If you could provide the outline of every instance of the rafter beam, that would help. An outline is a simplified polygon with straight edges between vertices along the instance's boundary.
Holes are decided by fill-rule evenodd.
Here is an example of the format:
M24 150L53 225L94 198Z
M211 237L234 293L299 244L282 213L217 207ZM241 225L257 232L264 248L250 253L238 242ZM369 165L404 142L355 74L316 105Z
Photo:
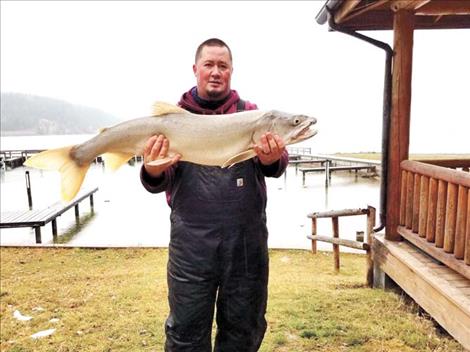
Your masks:
M354 9L361 1L362 0L352 0L348 1L344 1L342 5L336 12L334 17L335 23L341 23Z
M432 0L392 0L391 3L391 8L393 11L404 10L412 11L413 12L430 2Z
M424 5L416 11L416 15L428 15L432 16L451 15L470 15L470 0L434 0L429 3Z
M356 11L352 12L350 12L348 16L343 19L344 22L348 21L355 17L359 16L365 13L373 10L378 8L382 8L385 4L390 2L390 0L379 0L375 2L357 9Z

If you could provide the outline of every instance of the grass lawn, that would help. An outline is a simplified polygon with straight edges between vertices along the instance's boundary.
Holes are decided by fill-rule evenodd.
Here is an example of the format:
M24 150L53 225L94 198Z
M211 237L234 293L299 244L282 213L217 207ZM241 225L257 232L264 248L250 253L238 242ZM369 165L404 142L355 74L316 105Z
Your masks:
M167 313L166 262L168 253L166 249L113 249L97 250L87 249L1 248L1 283L0 300L1 331L0 350L14 352L35 351L162 351L164 339L163 326ZM292 250L271 250L270 255L270 286L267 318L268 327L261 351L388 351L463 351L459 344L441 330L404 297L394 293L365 288L365 259L362 255L341 254L341 273L334 274L331 254L324 252L313 256L308 251ZM56 329L51 336L32 340L31 334L52 328ZM28 321L19 321L13 317L15 310L33 318Z

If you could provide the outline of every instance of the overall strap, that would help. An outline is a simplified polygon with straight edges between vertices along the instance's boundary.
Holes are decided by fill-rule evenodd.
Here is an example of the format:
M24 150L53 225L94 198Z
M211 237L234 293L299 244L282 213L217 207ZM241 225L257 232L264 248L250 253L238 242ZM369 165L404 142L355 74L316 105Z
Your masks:
M239 101L237 103L237 112L245 111L245 101L241 99L239 99Z

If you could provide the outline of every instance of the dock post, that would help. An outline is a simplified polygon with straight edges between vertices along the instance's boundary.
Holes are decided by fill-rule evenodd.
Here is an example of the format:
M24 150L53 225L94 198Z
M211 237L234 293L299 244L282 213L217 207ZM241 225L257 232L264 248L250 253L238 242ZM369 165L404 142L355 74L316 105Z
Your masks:
M29 170L25 172L26 183L26 187L28 200L29 210L32 210L33 206L32 199L31 186Z
M42 243L41 238L41 230L40 226L38 226L34 228L35 232L35 237L37 245L38 244Z
M325 185L327 186L329 185L330 175L330 160L327 160L325 163Z
M56 218L54 218L51 223L52 227L52 229L53 241L56 242L57 240L57 223Z
M91 194L90 197L90 207L92 214L94 211L94 201L93 194Z

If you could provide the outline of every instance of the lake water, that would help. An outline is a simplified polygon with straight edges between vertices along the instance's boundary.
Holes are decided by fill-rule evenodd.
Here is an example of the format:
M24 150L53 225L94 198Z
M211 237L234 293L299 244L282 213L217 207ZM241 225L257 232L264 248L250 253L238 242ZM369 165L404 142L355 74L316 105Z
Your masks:
M116 246L167 247L169 240L169 211L164 194L150 194L141 185L139 175L141 163L137 162L132 165L127 164L115 172L106 171L101 164L94 164L90 169L83 185L84 189L98 186L99 190L95 195L95 211L91 214L88 199L80 204L80 223L76 224L73 208L57 219L60 243L76 246ZM277 179L267 178L268 194L268 204L267 209L269 236L268 244L270 248L285 248L306 249L310 248L310 242L306 237L311 232L311 220L306 216L310 212L351 208L364 208L368 205L376 207L378 214L380 179L376 178L367 178L347 172L333 173L329 187L325 187L325 174L308 174L303 187L301 174L296 175L295 168L290 165L285 175ZM25 175L27 169L30 173L33 203L34 208L45 207L59 200L60 186L60 177L58 172L37 170L22 167L1 172L1 191L0 202L2 211L28 209ZM33 137L2 137L2 149L28 148L29 149L58 147L86 140L88 136L37 136ZM29 228L0 229L0 245L35 245L34 230ZM354 240L356 231L366 231L366 216L340 218L340 237ZM331 219L318 219L318 235L332 235ZM42 242L49 245L53 243L51 225L42 226ZM331 249L331 244L318 243L318 249Z

